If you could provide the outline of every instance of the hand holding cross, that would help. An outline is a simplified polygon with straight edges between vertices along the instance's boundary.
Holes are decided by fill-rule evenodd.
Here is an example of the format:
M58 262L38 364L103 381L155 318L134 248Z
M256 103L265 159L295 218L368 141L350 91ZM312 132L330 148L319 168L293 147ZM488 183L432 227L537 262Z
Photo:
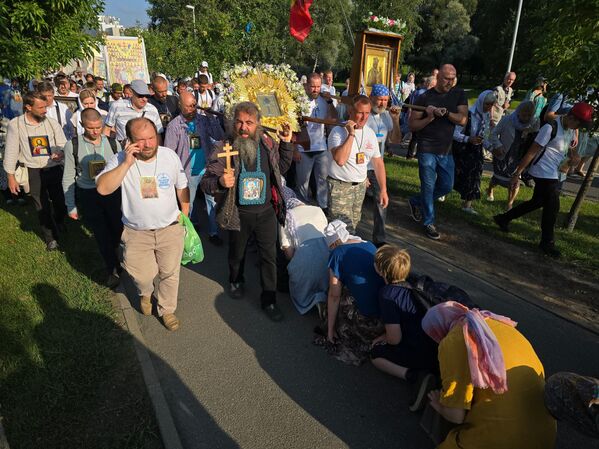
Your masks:
M231 157L239 154L239 151L230 151L234 148L227 142L224 147L224 152L216 154L218 158L226 158L226 168L223 175L219 178L219 182L222 186L226 188L230 188L234 186L235 180L234 169L231 168Z
M226 166L225 173L230 173L232 169L231 166L231 160L232 156L238 155L240 153L237 151L230 151L234 148L227 142L224 147L224 152L218 153L217 156L219 158L226 158Z

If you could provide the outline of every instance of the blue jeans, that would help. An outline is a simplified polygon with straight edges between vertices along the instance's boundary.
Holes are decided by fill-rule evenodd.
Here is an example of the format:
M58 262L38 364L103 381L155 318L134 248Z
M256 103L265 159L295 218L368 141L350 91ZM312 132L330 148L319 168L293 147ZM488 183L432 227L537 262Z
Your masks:
M207 213L208 217L208 232L210 236L214 236L218 234L218 228L216 220L216 203L214 197L210 195L204 193L205 200ZM190 176L189 182L190 198L190 212L189 214L190 220L192 215L194 202L197 192L198 187L203 176L201 173L200 175Z
M452 155L438 155L431 153L418 152L419 175L421 184L421 191L419 196L414 196L409 199L412 205L420 207L423 217L423 223L425 226L434 223L434 201L439 198L449 193L453 189L454 175L454 161Z

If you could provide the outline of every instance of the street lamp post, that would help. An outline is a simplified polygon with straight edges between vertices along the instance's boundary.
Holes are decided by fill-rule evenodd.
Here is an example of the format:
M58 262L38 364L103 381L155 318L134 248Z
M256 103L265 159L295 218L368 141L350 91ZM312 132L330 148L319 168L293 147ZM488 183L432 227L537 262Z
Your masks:
M512 43L509 60L508 65L507 73L511 72L511 70L515 48L517 37L520 19L523 0L519 0L519 4L518 7L516 20Z
M196 35L196 23L195 10L195 6L187 4L186 7L187 8L192 10L193 20L193 26L194 38Z

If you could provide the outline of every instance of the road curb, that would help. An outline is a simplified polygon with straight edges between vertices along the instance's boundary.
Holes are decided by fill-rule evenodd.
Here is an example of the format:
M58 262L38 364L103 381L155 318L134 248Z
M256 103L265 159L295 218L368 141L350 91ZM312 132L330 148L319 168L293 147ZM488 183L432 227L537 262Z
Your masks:
M153 364L144 338L140 328L137 316L138 312L134 310L126 296L121 292L117 291L115 295L118 302L118 306L122 314L129 332L134 338L134 345L137 356L142 372L145 384L152 403L163 443L165 449L183 449L181 441L170 410ZM4 448L0 444L0 449Z

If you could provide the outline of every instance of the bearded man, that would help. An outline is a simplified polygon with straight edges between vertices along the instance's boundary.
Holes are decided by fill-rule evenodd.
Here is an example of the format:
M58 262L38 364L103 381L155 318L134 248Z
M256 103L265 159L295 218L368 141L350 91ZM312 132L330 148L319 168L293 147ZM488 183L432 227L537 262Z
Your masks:
M97 191L101 195L110 195L120 187L122 192L122 219L124 226L122 241L124 245L123 266L133 280L139 296L141 312L145 315L152 314L152 295L156 300L158 313L167 329L173 331L179 328L179 321L175 315L179 283L179 275L183 248L184 230L179 221L181 214L189 215L189 195L188 182L180 159L173 150L158 145L158 132L154 122L144 117L130 119L126 126L128 142L125 150L114 155L100 174L96 176ZM154 278L159 275L158 287L154 291ZM177 202L182 206L180 211Z
M276 249L278 226L285 223L285 207L281 191L282 181L281 176L290 168L292 156L291 133L287 123L278 133L281 140L279 145L268 135L264 133L260 125L260 113L256 105L250 102L241 102L234 107L233 138L233 147L240 155L232 157L232 168L227 171L225 158L217 156L222 150L218 148L214 151L200 185L204 193L215 196L217 204L217 222L225 229L229 230L229 252L228 256L230 289L228 294L234 299L241 299L244 294L244 263L246 248L249 238L253 235L259 250L261 285L261 307L272 321L281 321L283 316L276 303Z

